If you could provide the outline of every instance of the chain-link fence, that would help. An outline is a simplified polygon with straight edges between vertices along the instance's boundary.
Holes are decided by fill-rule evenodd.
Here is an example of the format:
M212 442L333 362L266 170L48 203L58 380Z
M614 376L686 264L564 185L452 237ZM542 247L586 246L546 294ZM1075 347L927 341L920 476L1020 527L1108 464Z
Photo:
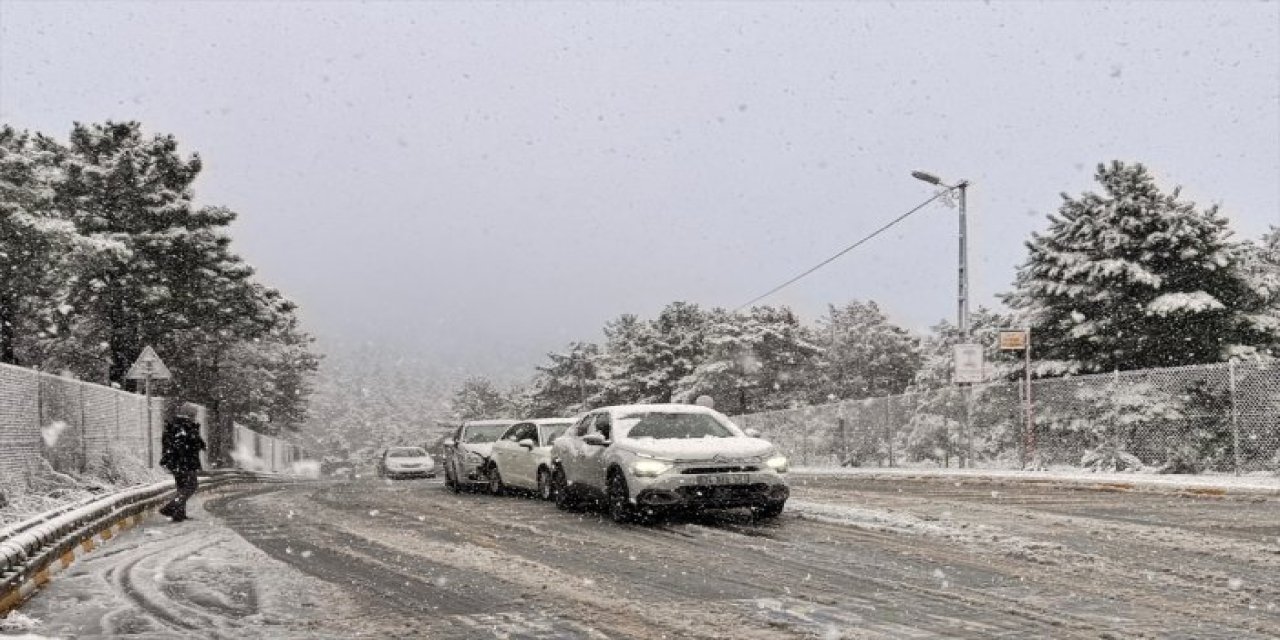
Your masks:
M159 457L165 400L153 397L149 409L145 397L124 391L9 365L0 365L0 488L11 494L39 488L32 485L62 476L73 478L90 478L109 483L127 481L155 465Z
M1231 363L1133 371L1033 381L1029 408L1023 383L992 383L737 416L734 420L743 427L756 429L790 455L796 466L899 466L932 465L996 468L1069 467L1114 470L1156 468L1170 472L1214 471L1243 473L1280 469L1280 363Z
M236 423L233 427L233 457L238 467L256 471L288 472L294 469L295 465L307 459L306 451L301 447L281 438L264 435Z

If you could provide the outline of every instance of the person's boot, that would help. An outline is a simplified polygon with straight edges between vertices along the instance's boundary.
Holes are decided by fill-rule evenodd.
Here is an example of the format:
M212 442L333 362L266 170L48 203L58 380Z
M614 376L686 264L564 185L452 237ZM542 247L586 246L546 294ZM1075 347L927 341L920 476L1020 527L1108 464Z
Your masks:
M168 517L174 517L173 506L172 504L167 504L161 508L157 511L162 515Z

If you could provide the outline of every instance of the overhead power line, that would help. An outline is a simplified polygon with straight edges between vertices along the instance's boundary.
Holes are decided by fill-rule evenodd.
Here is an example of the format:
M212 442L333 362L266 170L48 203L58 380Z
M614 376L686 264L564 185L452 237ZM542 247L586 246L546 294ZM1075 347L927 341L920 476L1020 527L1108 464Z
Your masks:
M823 261L796 276L743 304L734 309L735 313L755 303L776 293L800 280L844 255L889 229L934 201L953 191L957 187L950 187L940 191L930 198L926 200L849 246Z

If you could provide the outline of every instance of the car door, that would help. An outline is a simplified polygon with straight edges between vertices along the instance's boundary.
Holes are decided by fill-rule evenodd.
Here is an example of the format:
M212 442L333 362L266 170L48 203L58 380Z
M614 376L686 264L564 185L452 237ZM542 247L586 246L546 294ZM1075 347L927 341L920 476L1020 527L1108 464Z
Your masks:
M598 490L603 491L605 483L604 454L609 446L591 445L579 441L582 451L579 459L580 463L580 477L582 482ZM612 432L612 415L605 410L596 414L587 434L595 433L604 436L606 441L610 440Z
M591 425L595 418L595 414L588 414L580 419L578 423L573 427L570 437L564 438L564 445L561 460L561 465L564 470L567 481L572 484L582 482L582 456L585 446L581 438L590 432Z
M509 482L515 471L513 467L513 459L518 448L515 444L515 439L523 425L516 424L507 429L500 438L493 443L491 451L491 456L501 473L505 482Z
M536 449L538 442L538 428L536 424L528 423L517 440L518 451L518 465L521 485L528 489L536 488L536 475L537 461L532 449L527 448L518 445L521 440L532 440Z

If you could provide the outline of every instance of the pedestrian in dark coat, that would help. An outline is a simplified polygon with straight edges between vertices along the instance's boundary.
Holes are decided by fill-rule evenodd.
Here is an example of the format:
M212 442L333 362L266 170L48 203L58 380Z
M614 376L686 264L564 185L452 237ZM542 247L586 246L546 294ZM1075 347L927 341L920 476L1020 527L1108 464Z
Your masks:
M201 468L199 453L207 447L200 435L200 425L196 421L199 409L191 403L183 403L176 411L174 415L165 425L162 437L162 455L159 464L174 476L176 493L174 499L160 509L160 513L169 517L175 522L186 520L186 502L198 489L197 473Z

